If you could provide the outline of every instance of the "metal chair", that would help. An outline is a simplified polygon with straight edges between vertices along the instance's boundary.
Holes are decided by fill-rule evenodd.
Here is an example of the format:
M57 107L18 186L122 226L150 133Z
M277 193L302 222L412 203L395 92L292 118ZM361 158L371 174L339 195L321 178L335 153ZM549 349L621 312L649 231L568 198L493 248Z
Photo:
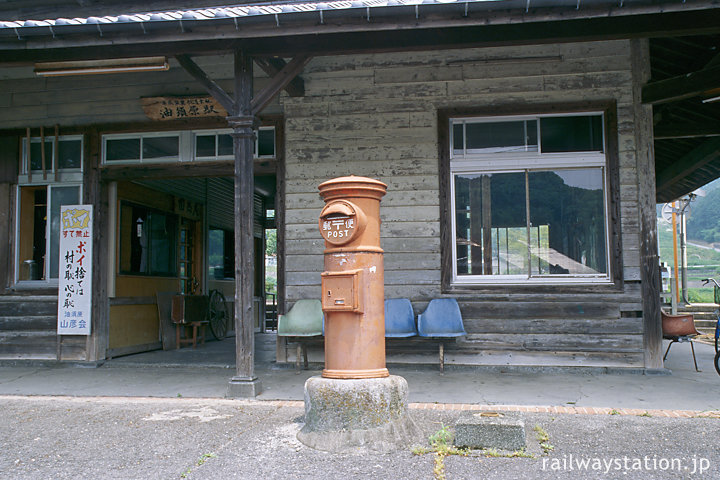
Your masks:
M307 340L311 338L323 336L324 332L324 319L320 300L304 299L296 302L287 314L278 316L278 328L277 335L280 337L286 337L294 339L297 343L296 370L300 370L300 357L303 356L304 362L304 368L308 369Z
M432 299L424 312L418 316L418 333L420 337L440 338L439 350L440 366L440 371L444 372L444 339L461 337L467 335L463 325L462 316L456 299L452 298Z
M665 360L673 343L689 342L691 347L696 372L701 372L698 368L692 338L699 334L695 326L693 314L684 314L674 315L668 314L661 310L663 339L671 340L663 358Z
M397 299L386 299L384 303L385 321L385 337L394 338L405 338L419 335L415 323L415 317L410 299L402 298Z

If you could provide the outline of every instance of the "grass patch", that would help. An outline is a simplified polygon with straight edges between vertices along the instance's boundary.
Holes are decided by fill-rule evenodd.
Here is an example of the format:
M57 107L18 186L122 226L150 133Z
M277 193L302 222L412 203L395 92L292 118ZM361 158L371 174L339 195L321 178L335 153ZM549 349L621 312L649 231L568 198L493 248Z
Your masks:
M205 453L195 462L194 466L201 466L205 463L211 458L215 458L218 456L214 453ZM193 466L190 466L179 476L184 479L188 477L188 475L192 472Z
M449 427L441 424L441 428L429 437L430 448L426 447L417 447L413 448L412 453L416 455L420 455L430 453L434 454L434 461L433 474L436 480L446 480L445 467L444 460L447 455L455 455L466 456L470 454L469 449L455 447L452 443L454 436Z
M501 452L496 449L482 449L481 454L487 457L494 458L536 458L533 454L527 452L526 453L524 449L512 452Z
M542 449L544 454L547 455L550 451L554 450L554 446L549 443L550 439L549 434L539 425L535 425L534 430L536 433L536 437Z

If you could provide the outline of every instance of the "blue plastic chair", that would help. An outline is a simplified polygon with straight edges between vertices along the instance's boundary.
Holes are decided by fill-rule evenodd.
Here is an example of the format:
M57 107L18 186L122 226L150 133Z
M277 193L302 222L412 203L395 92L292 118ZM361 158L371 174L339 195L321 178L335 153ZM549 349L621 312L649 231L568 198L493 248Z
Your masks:
M385 319L385 337L396 338L405 338L415 336L418 334L415 322L414 314L411 302L404 297L399 299L386 299L384 303Z
M308 369L307 343L307 339L314 337L318 337L324 335L324 317L320 300L304 299L296 302L287 314L278 316L278 330L277 335L280 337L292 337L297 340L296 370L299 370L300 360L301 355L303 356L305 369Z
M454 298L431 299L425 311L418 316L418 334L422 337L436 338L440 339L439 349L440 367L440 371L444 372L444 339L459 337L467 335L463 325L462 317L458 303Z

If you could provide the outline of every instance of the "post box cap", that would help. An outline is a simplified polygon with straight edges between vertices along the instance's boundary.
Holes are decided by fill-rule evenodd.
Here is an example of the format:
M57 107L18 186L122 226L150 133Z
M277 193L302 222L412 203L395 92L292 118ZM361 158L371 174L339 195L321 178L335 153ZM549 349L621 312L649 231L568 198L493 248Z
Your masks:
M318 187L320 195L327 199L327 198L339 196L369 196L373 198L380 198L386 194L387 186L385 183L366 177L350 175L348 176L335 178L322 183Z

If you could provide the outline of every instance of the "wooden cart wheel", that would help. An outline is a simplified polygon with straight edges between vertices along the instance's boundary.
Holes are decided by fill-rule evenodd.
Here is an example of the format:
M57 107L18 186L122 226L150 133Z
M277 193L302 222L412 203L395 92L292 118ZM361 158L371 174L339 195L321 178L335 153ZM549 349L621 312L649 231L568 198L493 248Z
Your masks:
M218 340L224 339L227 333L227 322L229 315L224 295L219 290L214 290L210 292L208 308L208 318L212 335Z

